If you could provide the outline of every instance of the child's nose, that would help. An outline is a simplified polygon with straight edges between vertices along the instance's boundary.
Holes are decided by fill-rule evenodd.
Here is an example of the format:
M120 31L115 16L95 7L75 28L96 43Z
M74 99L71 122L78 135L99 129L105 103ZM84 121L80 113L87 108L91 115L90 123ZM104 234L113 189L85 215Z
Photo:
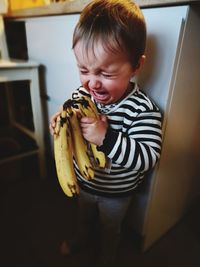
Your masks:
M101 82L95 77L91 77L88 84L90 85L88 86L92 89L96 89L100 88L101 84Z

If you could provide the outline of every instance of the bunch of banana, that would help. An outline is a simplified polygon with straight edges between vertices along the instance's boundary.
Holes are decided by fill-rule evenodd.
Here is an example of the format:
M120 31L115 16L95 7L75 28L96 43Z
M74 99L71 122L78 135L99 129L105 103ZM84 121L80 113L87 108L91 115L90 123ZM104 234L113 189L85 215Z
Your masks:
M82 176L86 178L88 180L92 179L94 175L94 172L93 168L88 152L88 145L85 139L83 138L79 124L78 118L77 117L77 113L75 109L71 107L70 107L68 108L67 108L69 116L69 119L71 127L71 131L73 142L74 156L80 172L81 172Z
M63 110L60 115L61 116L57 117L55 130L54 137L54 154L57 174L60 185L64 192L67 196L71 197L74 195L79 193L79 188L77 184L76 176L74 170L73 163L73 159L72 148L73 150L72 142L71 127L69 123L67 111Z
M99 119L99 114L95 105L91 98L86 96L82 96L82 97L76 100L76 102L80 111L82 116L90 117ZM95 165L96 166L100 168L105 168L106 164L106 158L104 153L100 151L98 151L96 145L91 143L90 146L91 146L92 154L94 159Z
M97 118L99 116L95 105L90 98L85 96L74 100L67 100L63 105L63 110L58 118L57 116L54 138L54 154L57 174L60 185L64 192L67 196L71 197L79 193L79 188L77 182L76 176L73 165L73 155L77 164L81 174L85 179L89 180L94 177L94 167L104 168L106 164L106 158L103 152L97 150L95 145L88 142L83 138L79 124L78 115ZM92 155L93 160L89 157Z

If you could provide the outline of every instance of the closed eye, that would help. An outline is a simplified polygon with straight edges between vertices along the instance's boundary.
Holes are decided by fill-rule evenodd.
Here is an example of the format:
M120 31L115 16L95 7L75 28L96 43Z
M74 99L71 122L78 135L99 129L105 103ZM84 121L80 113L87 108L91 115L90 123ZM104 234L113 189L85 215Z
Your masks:
M109 79L112 79L116 77L116 75L108 73L102 73L102 76Z
M79 71L80 73L85 75L86 74L89 72L87 70L83 70L79 69Z

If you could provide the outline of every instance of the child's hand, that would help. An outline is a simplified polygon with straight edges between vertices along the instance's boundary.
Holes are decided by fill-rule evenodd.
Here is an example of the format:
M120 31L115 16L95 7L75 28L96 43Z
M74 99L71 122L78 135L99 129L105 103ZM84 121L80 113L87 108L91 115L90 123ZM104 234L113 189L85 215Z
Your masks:
M90 117L82 117L80 121L80 124L82 132L83 135L86 140L94 144L99 146L103 144L103 141L107 132L108 124L106 116L103 115L98 119Z
M54 131L56 126L56 121L57 117L61 114L62 110L62 107L61 107L58 112L57 112L51 116L50 121L49 128L51 135L54 135Z

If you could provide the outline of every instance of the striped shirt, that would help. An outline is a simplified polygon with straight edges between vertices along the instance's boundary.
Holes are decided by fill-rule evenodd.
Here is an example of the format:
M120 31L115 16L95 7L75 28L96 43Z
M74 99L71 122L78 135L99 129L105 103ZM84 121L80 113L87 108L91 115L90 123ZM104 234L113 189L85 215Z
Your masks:
M161 151L162 137L161 124L162 126L162 116L157 106L138 88L137 84L133 84L131 92L123 99L120 102L108 105L101 105L100 103L96 103L99 112L107 116L109 126L103 143L98 149L99 150L104 152L108 159L109 164L108 168L102 169L95 169L95 176L92 180L88 181L82 177L75 162L75 169L79 185L82 189L93 194L108 196L126 196L133 192L142 181L146 173L154 167L160 156ZM72 98L88 94L81 86L77 91L73 93Z

